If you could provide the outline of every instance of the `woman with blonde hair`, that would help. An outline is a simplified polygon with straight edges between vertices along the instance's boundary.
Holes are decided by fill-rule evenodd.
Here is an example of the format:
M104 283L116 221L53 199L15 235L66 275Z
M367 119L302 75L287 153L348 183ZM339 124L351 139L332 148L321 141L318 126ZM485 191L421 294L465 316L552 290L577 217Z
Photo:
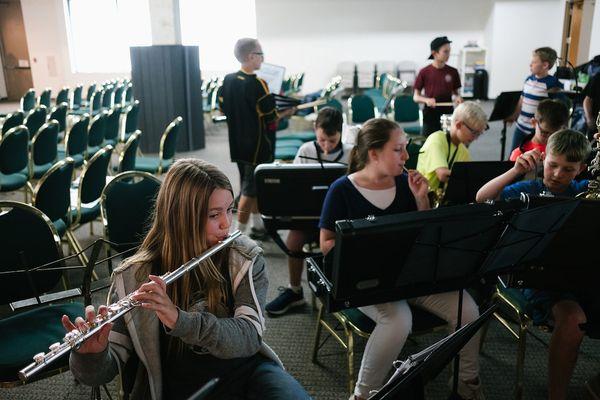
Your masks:
M304 399L309 397L298 382L284 371L277 357L262 340L264 329L263 309L268 285L262 250L251 240L243 236L168 287L159 275L172 271L227 237L232 218L233 192L228 178L213 165L196 159L181 159L170 168L158 193L151 226L139 249L114 272L109 297L113 302L137 290L134 298L142 305L114 323L107 325L70 355L70 368L77 380L87 385L96 386L109 382L120 372L131 384L130 399L186 399L215 377L221 378L212 398L235 398ZM85 329L84 319L79 317L73 322L63 315L63 324L67 330ZM87 306L85 318L90 322L95 316L94 306ZM106 306L99 306L98 313L106 314Z

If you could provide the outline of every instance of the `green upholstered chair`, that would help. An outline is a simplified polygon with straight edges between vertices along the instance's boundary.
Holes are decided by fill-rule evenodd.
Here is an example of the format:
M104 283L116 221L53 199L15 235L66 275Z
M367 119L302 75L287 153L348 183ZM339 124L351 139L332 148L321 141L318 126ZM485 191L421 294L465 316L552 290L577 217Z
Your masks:
M131 104L134 100L133 86L132 83L128 83L127 87L125 91L125 104Z
M316 139L316 134L312 131L302 131L298 132L276 133L276 143L281 141L288 140L301 140L302 142L306 142L311 141Z
M136 100L133 104L129 105L125 110L124 127L121 132L122 133L120 139L121 142L126 142L131 134L138 129L139 101Z
M167 171L172 164L175 156L177 137L183 121L182 117L178 116L168 125L163 134L160 141L159 157L137 157L135 164L135 170L158 174L159 175Z
M82 98L83 86L81 85L77 85L73 91L71 105L70 109L76 110L80 108L82 104Z
M97 85L95 82L88 86L88 89L86 94L86 98L85 100L86 104L89 104L91 101L93 95L96 91Z
M296 147L298 148L303 145L303 141L299 139L277 139L276 142L276 148L279 147Z
M105 135L106 122L108 114L106 111L102 111L94 116L90 124L88 134L88 138L87 157L89 158L93 156L101 147L104 141Z
M42 105L46 107L47 111L51 106L51 90L50 88L46 88L40 95L38 99L38 105Z
M57 139L59 132L59 123L55 120L50 120L41 127L33 137L31 143L28 174L30 179L39 179L50 169L57 159Z
M67 87L63 87L58 93L56 97L56 106L58 106L63 103L66 103L68 108L71 102L70 99L70 89Z
M3 339L0 344L0 387L9 387L23 384L17 377L17 372L32 362L33 355L48 350L49 344L61 341L65 334L61 321L61 316L67 314L71 319L84 314L84 306L81 302L57 303L81 295L81 290L85 285L73 290L58 293L54 291L63 276L65 266L62 261L52 265L53 271L40 271L35 268L54 262L63 258L60 242L55 229L48 217L36 208L22 203L0 200L0 251L3 255L0 261L0 271L4 272L0 281L0 304L17 308L28 306L28 311L4 315L0 321L0 331ZM54 363L34 380L68 370L68 357L64 357Z
M124 102L125 97L125 93L126 87L122 84L118 84L115 89L114 91L113 100L114 106L118 106L117 105L122 107Z
M29 134L28 130L23 124L11 129L3 135L0 141L0 192L7 192L17 190L22 188L29 189L27 172L28 164L28 144Z
M71 218L73 230L84 224L92 222L100 216L100 207L99 202L102 191L106 183L107 172L113 148L112 146L108 145L96 152L88 161L85 165L82 171L76 188L70 189L76 192L77 203L71 206Z
M118 142L119 129L121 112L121 105L115 105L108 113L106 119L105 126L104 141L102 145L109 145L115 146Z
M103 92L102 97L102 101L101 105L102 109L110 109L113 107L114 103L114 93L115 87L112 85L108 85Z
M59 130L58 141L63 141L65 133L67 124L67 114L69 107L67 102L62 102L53 108L47 120L56 120L59 124Z
M286 161L290 161L294 159L297 153L298 149L298 147L294 146L290 146L286 147L276 147L275 152L275 159L280 160Z
M363 95L353 95L348 100L348 110L349 116L348 121L353 124L358 124L363 123L370 119L374 118L377 114L374 102L369 96Z
M3 134L7 132L9 130L24 123L24 116L23 112L19 111L15 111L7 116L5 119L1 129L1 134Z
M392 107L394 114L394 120L401 123L410 122L419 122L418 125L403 126L403 130L408 134L420 134L422 126L421 122L421 112L417 103L416 104L411 96L397 96L392 101Z
M137 155L137 151L139 146L139 142L142 132L138 130L133 133L125 144L119 156L119 161L117 169L118 173L135 170L135 164Z
M32 204L46 215L52 222L61 238L65 235L68 227L68 216L70 209L70 191L74 167L74 162L72 158L66 158L55 163L39 180L34 190L32 198Z
M97 114L101 111L102 111L102 100L103 92L101 91L97 91L92 94L92 95L88 105L89 105L88 109L84 112L89 112L89 114L93 116Z
M42 126L46 122L47 116L47 110L45 105L39 105L39 106L29 112L29 113L25 119L24 123L27 127L29 131L30 136L29 140L31 140L33 136Z
M58 147L58 158L63 159L70 156L74 161L75 168L81 167L84 163L87 154L88 136L88 130L90 118L88 114L84 114L71 128L67 133L65 137L65 144L63 148Z
M27 113L36 107L36 97L35 92L33 89L29 89L22 97L20 101L20 111Z
M102 193L101 200L101 212L104 229L104 238L114 244L113 249L120 252L136 247L141 243L149 226L150 220L156 197L161 183L159 179L149 173L136 171L127 171L117 175L107 184Z

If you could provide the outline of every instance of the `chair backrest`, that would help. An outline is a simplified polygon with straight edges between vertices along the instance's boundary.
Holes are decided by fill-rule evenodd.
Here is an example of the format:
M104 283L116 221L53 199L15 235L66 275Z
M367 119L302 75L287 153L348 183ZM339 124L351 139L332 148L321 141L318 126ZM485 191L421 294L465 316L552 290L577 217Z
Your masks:
M43 125L33 137L31 145L31 162L30 167L31 169L35 165L42 165L55 162L57 157L57 140L59 129L59 123L55 120L51 120ZM32 170L30 169L30 176L32 176Z
M136 169L135 168L135 164L137 152L139 145L139 140L141 135L141 131L137 130L130 136L125 144L122 152L119 157L119 161L118 172L120 173Z
M320 105L316 107L316 112L326 107L331 107L336 109L343 113L343 105L337 99L333 98L331 98L324 104Z
M69 132L65 135L65 148L67 156L72 156L78 154L86 155L85 154L87 150L88 140L88 131L89 123L90 119L88 114L84 114L81 119L74 124Z
M348 100L348 108L350 115L349 121L352 123L361 123L365 122L370 119L375 117L375 105L373 101L369 96L363 95L353 95Z
M35 96L35 92L33 89L29 89L23 96L21 99L20 104L21 110L25 113L35 108L36 104Z
M126 112L125 125L125 133L129 133L133 132L138 129L139 102L136 100L133 104L129 106Z
M96 92L96 83L93 83L89 85L86 96L86 101L90 102L93 94Z
M50 88L46 88L40 95L39 100L39 104L37 105L44 105L48 110L51 106L51 90Z
M112 108L112 107L114 103L114 86L112 85L108 85L105 89L102 96L102 107L105 108Z
M28 149L29 133L27 127L23 125L21 125L11 129L3 135L0 141L0 173L7 174L19 173L28 167ZM56 142L54 144L56 147Z
M81 85L77 85L79 86L76 86L73 92L72 101L72 106L79 107L80 107L82 100L82 96L83 86Z
M102 111L93 118L89 127L88 138L88 146L92 147L99 146L103 143L105 137L106 119L108 114L106 111Z
M108 113L106 120L105 127L105 131L104 138L108 140L117 140L119 132L119 125L121 113L121 105L115 105L113 109Z
M160 147L159 151L161 160L171 160L175 156L177 140L178 133L180 129L181 125L183 121L182 117L179 116L173 120L167 127L161 138Z
M69 91L70 91L68 87L63 87L58 93L56 99L56 104L57 106L61 104L62 103L66 103L68 107L69 103Z
M93 93L89 103L90 114L93 115L97 113L102 107L102 101L103 91L97 91Z
M412 96L398 96L393 99L394 120L397 122L413 122L419 120L419 107L417 103L413 100Z
M63 258L59 237L52 223L47 216L32 206L17 202L9 201L0 201L0 255L0 271L12 271L37 267ZM34 297L36 293L32 290L26 273L17 273L13 274L3 274L0 280L0 305L13 301ZM33 271L30 276L38 294L47 292L54 288L62 276L62 271L51 271L37 272Z
M47 110L45 105L40 105L33 110L32 109L25 119L24 123L27 127L31 136L32 137L41 127L46 121L47 115Z
M93 202L99 199L106 182L107 171L113 149L113 146L108 145L99 150L88 162L84 168L80 176L79 189L79 193L78 198L81 204L85 204Z
M55 107L53 109L48 119L51 120L55 120L59 122L60 132L64 132L66 128L66 122L67 114L69 106L68 106L67 102L61 102Z
M71 157L56 162L40 179L34 191L32 202L34 206L45 214L51 221L55 221L66 216L69 212L70 208L70 189L73 175L74 161Z
M113 99L115 107L117 105L122 106L124 102L125 89L126 89L124 85L122 84L118 84L114 92L114 97Z
M134 97L133 91L133 87L132 83L128 83L125 92L125 102L129 103L133 101Z
M9 130L24 123L24 116L23 112L19 111L17 111L8 115L3 124L2 127L1 133L3 134L7 132Z
M104 228L105 239L119 245L117 251L124 251L141 243L151 221L152 212L157 194L161 184L160 180L147 172L129 171L120 174L115 177L107 184L102 193L101 200L101 211Z

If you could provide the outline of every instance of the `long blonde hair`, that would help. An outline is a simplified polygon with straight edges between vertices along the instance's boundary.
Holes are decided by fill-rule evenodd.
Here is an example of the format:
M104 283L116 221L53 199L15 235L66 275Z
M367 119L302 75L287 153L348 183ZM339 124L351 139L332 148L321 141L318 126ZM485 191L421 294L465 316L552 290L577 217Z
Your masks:
M150 229L137 252L131 257L125 260L123 268L132 265L152 265L153 272L163 274L176 268L205 251L208 247L206 240L205 229L207 219L209 198L215 189L225 189L233 193L231 185L227 177L215 166L202 160L189 158L176 161L168 171L157 196ZM214 313L218 304L224 301L226 296L225 279L220 269L227 264L229 251L223 250L194 270L197 274L199 288L206 294L207 310ZM186 275L168 287L168 292L174 304L185 311L189 307L192 283L190 273ZM136 277L140 281L146 280L148 270L140 268Z

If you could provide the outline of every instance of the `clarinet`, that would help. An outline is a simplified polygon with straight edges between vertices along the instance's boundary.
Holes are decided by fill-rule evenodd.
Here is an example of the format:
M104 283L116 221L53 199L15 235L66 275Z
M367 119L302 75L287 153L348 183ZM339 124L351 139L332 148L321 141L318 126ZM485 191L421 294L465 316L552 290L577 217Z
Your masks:
M18 374L19 378L24 382L39 372L51 363L66 354L72 349L76 350L88 339L97 333L105 325L114 321L135 308L141 305L141 302L131 299L138 291L134 291L113 304L107 306L107 315L98 314L92 323L86 322L86 328L82 331L75 329L67 333L64 337L62 343L57 342L49 346L49 352L36 354L33 358L34 362L20 370ZM225 239L207 250L199 256L194 258L172 271L163 274L160 278L164 280L167 286L172 283L190 271L196 268L205 260L229 245L237 238L241 235L241 231L236 231Z

